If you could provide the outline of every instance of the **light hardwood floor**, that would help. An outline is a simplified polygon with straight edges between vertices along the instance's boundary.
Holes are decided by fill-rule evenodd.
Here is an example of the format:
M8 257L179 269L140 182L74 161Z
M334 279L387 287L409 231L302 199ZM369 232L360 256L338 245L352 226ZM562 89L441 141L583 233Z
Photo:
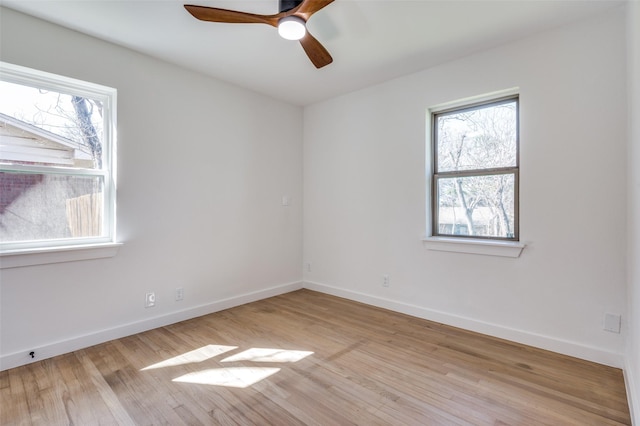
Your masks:
M1 425L281 425L298 424L321 425L600 425L631 424L621 370L520 345L307 290L301 290L114 341L0 373Z

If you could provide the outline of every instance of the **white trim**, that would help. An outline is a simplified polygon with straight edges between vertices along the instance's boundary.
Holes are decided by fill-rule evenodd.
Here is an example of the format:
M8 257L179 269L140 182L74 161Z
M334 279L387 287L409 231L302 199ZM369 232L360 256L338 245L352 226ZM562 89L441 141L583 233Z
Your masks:
M508 257L515 258L519 257L526 245L523 243L517 242L490 240L470 239L438 237L424 237L423 240L425 246L430 250L461 253Z
M94 99L107 100L106 93L115 92L116 89L106 86L56 74L30 68L0 61L0 72L2 76L2 80L31 87L37 84L35 87L56 91L62 93L80 95L84 97L89 97Z
M47 264L86 260L113 257L116 255L122 243L105 243L101 244L91 244L67 246L62 246L43 248L45 247L38 248L14 250L0 253L0 269L4 269Z
M622 354L613 352L571 341L529 332L482 321L467 317L447 313L406 303L353 291L315 282L305 281L303 286L308 289L325 293L368 304L401 313L428 320L527 345L586 360L622 369L624 358Z
M28 348L0 357L0 371L5 370L71 352L116 339L183 321L271 297L297 290L302 289L302 282L299 281L280 285L257 291L243 294L179 311L169 313L151 318L133 322L56 342L52 342L35 348ZM28 354L33 350L36 356L32 359Z
M626 357L624 371L623 369L627 397L631 419L631 425L640 425L640 398L639 389L640 383L636 382L636 378L639 377L640 372L634 370L634 366L630 361L629 357Z
M625 380L632 418L635 425L640 413L635 412L640 408L634 384L632 367L628 361L625 364L623 355L578 343L515 329L405 303L314 282L306 281L289 283L245 294L139 321L134 322L33 348L28 348L0 357L0 371L20 366L134 334L227 309L304 288L352 300L428 320L437 322L551 351L618 368L625 368ZM28 355L31 350L37 355L33 360Z
M479 103L487 102L507 97L519 95L520 89L519 87L515 87L507 89L465 98L449 102L439 104L428 108L428 116L430 117L432 113L437 113L448 110L460 108Z
M90 169L79 170L78 168L59 166L46 166L26 164L20 164L4 165L4 164L0 166L0 170L4 172L16 172L27 173L42 174L61 175L74 176L97 177L105 177L107 173L102 170Z

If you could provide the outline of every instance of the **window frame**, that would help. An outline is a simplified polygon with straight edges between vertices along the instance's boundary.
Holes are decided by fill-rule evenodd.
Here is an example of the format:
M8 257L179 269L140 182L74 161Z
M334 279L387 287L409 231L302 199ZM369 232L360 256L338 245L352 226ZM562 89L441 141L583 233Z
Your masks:
M430 240L443 239L453 241L511 243L519 243L520 239L519 179L520 171L520 96L517 90L512 89L507 91L469 100L464 100L429 109L430 123L430 154L431 159L430 182L430 215L431 219L429 236ZM516 102L516 141L515 166L492 168L471 169L458 171L452 171L438 172L438 134L437 117L452 114L471 111L512 102ZM448 234L439 232L439 200L438 183L440 179L461 177L494 176L499 175L514 175L514 230L512 238L508 237L475 235Z
M102 167L98 169L79 168L31 164L0 164L0 171L5 172L30 173L48 175L80 176L85 177L101 177L103 182L103 228L102 235L97 237L77 237L9 242L0 242L0 256L26 254L32 253L40 255L44 252L77 251L78 249L89 248L95 251L95 247L116 246L116 166L117 90L110 87L0 61L0 80L16 84L44 89L101 101L103 105ZM15 262L8 262L4 258L2 264L12 264ZM26 262L21 261L19 267ZM36 263L50 263L45 261ZM12 267L3 265L0 267Z

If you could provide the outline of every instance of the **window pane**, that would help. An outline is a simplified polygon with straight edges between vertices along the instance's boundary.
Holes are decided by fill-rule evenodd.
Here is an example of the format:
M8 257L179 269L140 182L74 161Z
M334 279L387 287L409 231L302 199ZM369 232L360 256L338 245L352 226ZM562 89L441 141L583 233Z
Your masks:
M4 242L102 236L103 201L103 177L84 177L49 174L40 174L0 172L0 241Z
M100 101L12 83L0 80L0 129L1 143L0 162L7 164L39 164L83 168L102 168L103 124L103 105Z
M437 229L433 232L442 235L463 235L485 237L514 238L515 234L514 225L514 204L515 178L514 174L500 174L495 175L464 177L442 178L437 178L438 204L438 218Z
M437 172L473 170L516 166L517 144L517 103L514 99L505 103L493 104L477 108L435 115L437 136Z

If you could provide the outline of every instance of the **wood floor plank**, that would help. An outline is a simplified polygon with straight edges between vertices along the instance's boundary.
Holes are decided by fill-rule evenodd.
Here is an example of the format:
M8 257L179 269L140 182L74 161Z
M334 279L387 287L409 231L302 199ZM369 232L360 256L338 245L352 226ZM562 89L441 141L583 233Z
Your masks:
M135 425L135 423L121 403L112 388L106 382L96 367L91 361L83 349L76 354L81 365L90 379L92 385L95 389L97 393L96 400L103 401L108 410L109 414L102 417L101 421L126 426ZM92 400L92 405L94 404Z
M17 374L12 374L8 371L4 371L0 373L3 378L3 386L0 395L0 400L2 409L0 409L0 424L4 425L13 423L18 424L17 422L25 423L29 420L31 416L21 375Z
M0 421L1 425L346 425L630 425L630 418L622 372L616 369L307 290L301 290L142 333L0 373Z

